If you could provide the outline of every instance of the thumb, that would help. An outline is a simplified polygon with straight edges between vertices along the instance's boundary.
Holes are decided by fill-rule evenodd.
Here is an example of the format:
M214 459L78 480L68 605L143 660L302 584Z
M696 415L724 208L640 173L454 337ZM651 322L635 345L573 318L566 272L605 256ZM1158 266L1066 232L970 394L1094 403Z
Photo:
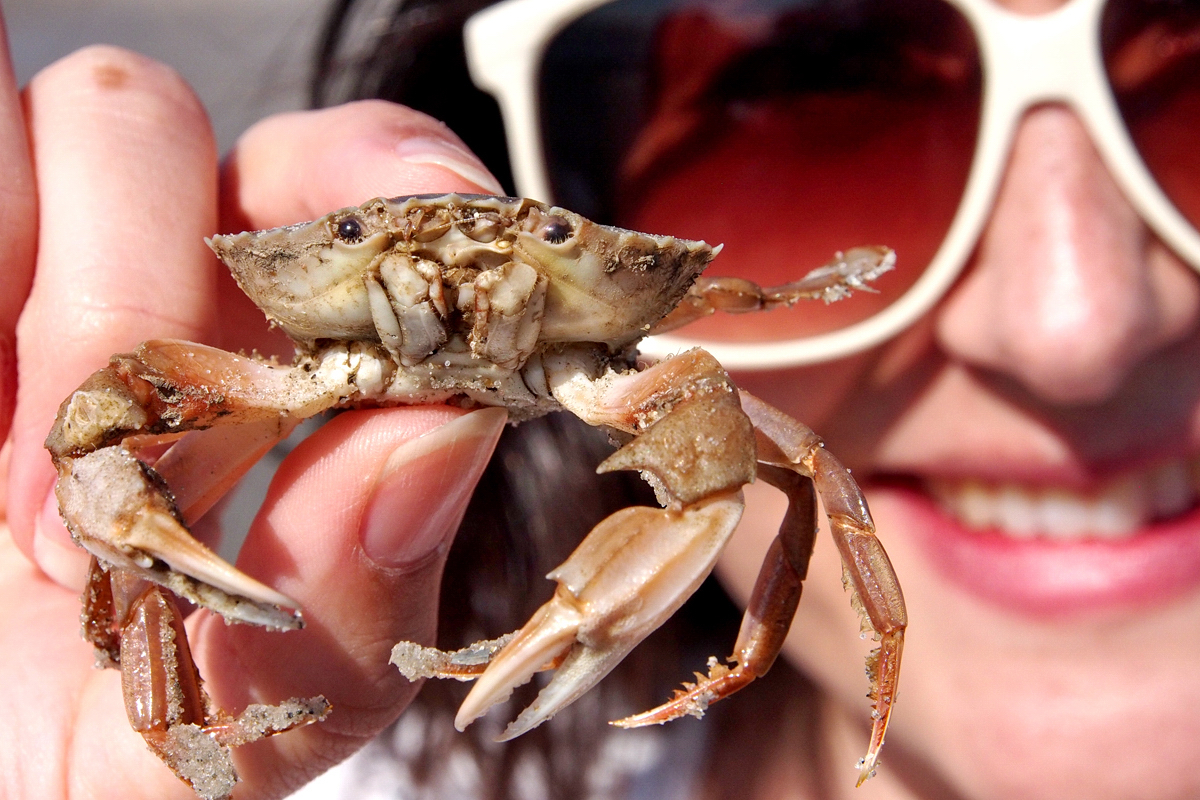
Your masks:
M228 626L215 616L203 615L192 636L209 692L220 706L237 711L249 702L267 702L323 694L334 709L325 722L238 749L236 759L243 781L261 792L294 788L352 753L397 717L417 690L389 664L390 649L398 640L434 641L441 576L446 552L508 416L503 409L486 409L466 414L446 407L416 407L341 414L294 450L281 467L238 560L241 569L300 602L307 627L284 635L242 625Z

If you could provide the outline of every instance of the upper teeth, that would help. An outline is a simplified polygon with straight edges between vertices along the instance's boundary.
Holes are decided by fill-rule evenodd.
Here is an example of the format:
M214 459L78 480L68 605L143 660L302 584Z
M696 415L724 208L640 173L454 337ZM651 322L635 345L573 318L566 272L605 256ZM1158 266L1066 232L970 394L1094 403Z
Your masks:
M1121 478L1094 492L1080 493L1058 488L1028 487L1011 484L988 485L976 480L930 480L929 489L942 506L967 526L978 529L997 529L1013 537L1063 539L1103 538L1109 539L1129 536L1149 521L1176 515L1190 508L1196 501L1200 488L1200 458L1190 462L1181 459Z

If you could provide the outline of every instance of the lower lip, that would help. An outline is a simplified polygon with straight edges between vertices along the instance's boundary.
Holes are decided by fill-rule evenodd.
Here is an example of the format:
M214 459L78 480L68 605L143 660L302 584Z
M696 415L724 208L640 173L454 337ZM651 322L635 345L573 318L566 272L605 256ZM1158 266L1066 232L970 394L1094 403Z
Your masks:
M880 504L892 505L906 517L908 533L934 567L950 581L983 600L1019 612L1043 618L1160 604L1200 586L1200 507L1170 521L1146 525L1130 538L1116 541L1087 541L1055 542L1042 539L1016 540L994 532L972 530L962 525L921 492L911 489L879 486L871 494Z

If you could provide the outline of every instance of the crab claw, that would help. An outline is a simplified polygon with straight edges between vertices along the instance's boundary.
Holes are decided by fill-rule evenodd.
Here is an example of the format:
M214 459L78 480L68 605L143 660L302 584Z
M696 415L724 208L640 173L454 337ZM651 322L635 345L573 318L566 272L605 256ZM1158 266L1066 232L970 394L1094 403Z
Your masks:
M559 583L556 593L492 661L461 705L454 724L460 731L549 664L563 660L552 680L505 731L500 740L515 738L542 723L594 686L633 648L674 613L708 575L740 519L744 504L740 491L722 492L680 509L625 508L599 523L567 560L547 576Z
M74 538L87 550L108 563L129 570L231 620L282 629L294 629L302 626L298 603L232 567L191 535L155 472L121 447L108 447L74 459L63 459L58 463L60 478L56 488L61 513Z

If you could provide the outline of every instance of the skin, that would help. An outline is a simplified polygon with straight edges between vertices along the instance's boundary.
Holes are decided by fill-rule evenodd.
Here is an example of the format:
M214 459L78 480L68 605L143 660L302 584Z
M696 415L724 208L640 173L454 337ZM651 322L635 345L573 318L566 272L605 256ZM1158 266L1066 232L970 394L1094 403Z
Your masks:
M1194 763L1200 728L1194 717L1200 600L1195 591L1138 607L1039 619L987 604L941 576L918 545L919 522L879 475L948 476L988 473L999 480L1102 480L1137 462L1200 451L1200 400L1170 380L1193 371L1200 342L1200 281L1159 243L1122 199L1073 115L1050 105L1025 118L991 218L963 277L929 318L879 350L817 368L735 376L741 384L817 428L861 479L904 588L912 621L900 699L879 775L853 797L1082 798L1188 797L1200 793ZM7 364L3 388L17 402L3 464L10 534L0 544L0 683L9 689L0 727L0 770L7 796L47 798L103 794L132 774L125 797L191 797L127 728L115 671L96 672L78 632L72 554L46 505L54 475L41 444L59 401L110 356L150 336L181 336L232 348L280 349L200 242L206 233L289 224L371 196L490 188L477 163L445 127L405 109L373 103L271 118L248 132L219 169L208 124L190 90L168 69L128 52L92 47L46 69L18 101L10 71L0 81L0 169L4 169L0 239L8 267L0 278L0 361ZM210 692L228 705L325 691L339 711L326 724L242 748L243 797L280 796L344 757L395 718L412 694L379 654L398 638L427 639L432 634L443 545L412 563L359 555L372 485L350 475L376 475L395 448L453 418L450 410L416 408L341 417L298 448L277 477L238 566L299 600L314 625L285 637L222 625L200 612L188 624ZM865 745L864 651L831 544L821 538L785 656L824 688L821 752L830 796L852 795L853 764ZM732 594L744 600L782 508L778 495L755 485L746 522L718 568ZM781 747L762 786L766 797L798 797L800 758ZM469 490L487 446L467 458L447 447L443 456ZM457 515L414 493L414 519L437 516L448 536ZM330 551L353 573L320 568ZM385 595L387 613L357 613ZM1163 415L1179 422L1170 430L1149 429ZM317 477L327 504L310 503Z

